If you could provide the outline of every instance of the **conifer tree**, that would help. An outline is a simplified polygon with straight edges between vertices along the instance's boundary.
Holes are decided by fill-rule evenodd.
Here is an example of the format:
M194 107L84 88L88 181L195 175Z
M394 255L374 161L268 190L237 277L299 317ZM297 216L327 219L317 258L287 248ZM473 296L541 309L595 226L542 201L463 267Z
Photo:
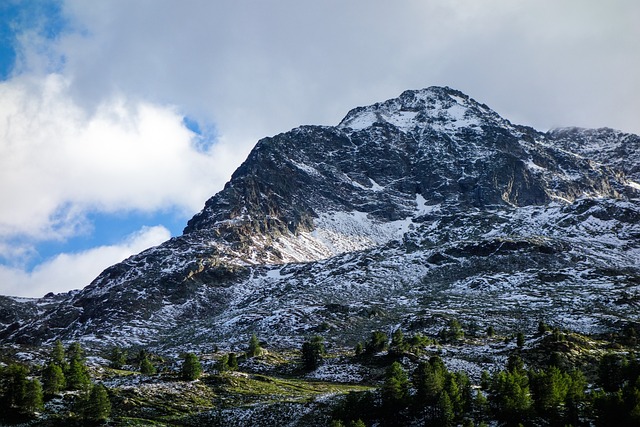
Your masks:
M370 340L366 344L365 350L367 354L372 354L380 352L388 348L388 336L384 333L380 331L375 331L371 333Z
M402 352L402 351L406 350L406 344L404 339L404 335L401 329L397 329L393 332L392 336L391 345L391 349L392 349L398 352Z
M126 364L127 360L127 355L125 351L117 346L113 348L109 357L110 363L110 367L114 369L121 369Z
M538 334L543 335L550 329L549 327L544 321L540 320L538 324Z
M236 354L234 352L230 352L228 355L228 365L229 369L234 371L238 369L239 366Z
M68 367L65 373L66 385L67 389L72 390L78 390L86 388L90 383L89 373L84 361L84 352L79 343L74 341L67 350Z
M439 395L444 389L447 371L441 359L437 356L433 356L429 361L420 363L414 374L413 382L416 389L416 400L419 407L432 405L436 403Z
M70 361L68 370L66 376L66 383L67 389L72 390L78 390L86 388L90 383L90 379L88 371L84 363L76 358L75 358Z
M452 425L455 417L454 406L448 393L446 391L441 393L440 394L437 403L437 418L441 426L447 427Z
M449 322L448 328L442 329L439 334L440 338L445 342L457 342L464 339L464 332L460 323L457 319L451 319Z
M156 372L156 368L146 355L145 356L140 363L140 372L145 375L154 375Z
M218 371L222 372L226 371L230 369L229 364L229 355L227 354L223 354L218 361L217 364Z
M358 342L355 347L354 350L356 356L360 356L363 353L364 349L362 342Z
M185 355L181 370L182 374L182 378L187 381L192 381L200 377L202 373L202 368L197 356L193 353L189 353Z
M56 340L53 347L51 355L51 363L56 365L60 367L64 372L67 368L67 364L65 358L65 352L63 344L60 340Z
M253 333L250 339L247 353L247 357L255 357L261 355L262 351L262 349L260 346L259 341L255 333Z
M48 396L52 396L57 394L64 389L66 383L64 374L62 368L58 365L52 362L50 362L44 369L42 373L42 382L44 394Z
M497 418L510 424L515 424L523 421L529 416L532 405L532 401L526 372L520 369L512 369L514 370L502 371L496 374L493 379L490 391L490 403L494 414Z
M28 415L33 416L36 412L40 412L44 409L43 398L43 389L41 384L39 380L34 379L27 382L26 385L24 401L22 407L22 412Z
M80 402L80 406L79 411L86 422L93 423L103 423L109 418L112 408L107 389L103 384L95 384Z
M67 358L69 361L73 360L77 360L81 362L84 362L84 351L81 346L79 342L74 342L68 347L67 352Z
M517 345L518 348L521 349L524 347L525 339L524 335L522 332L518 332L516 339Z
M394 362L387 370L384 383L382 387L382 393L383 401L388 408L400 409L408 404L409 390L409 382L407 374L400 364L399 362Z
M3 376L2 386L3 391L2 396L2 407L10 411L16 411L21 412L24 405L27 388L27 379L28 371L27 367L19 364L11 364L4 369Z
M313 370L322 364L324 353L325 355L325 350L323 342L323 338L320 336L315 336L310 340L304 342L302 346L302 359L305 370Z

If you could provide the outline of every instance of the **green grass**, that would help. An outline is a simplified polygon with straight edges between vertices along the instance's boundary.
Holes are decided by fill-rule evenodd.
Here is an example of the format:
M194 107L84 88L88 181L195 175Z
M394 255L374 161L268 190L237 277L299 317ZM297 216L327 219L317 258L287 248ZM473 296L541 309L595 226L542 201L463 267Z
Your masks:
M354 391L363 391L372 389L366 386L342 384L303 380L305 379L275 377L256 374L249 374L229 372L210 378L212 386L219 398L219 403L225 406L238 406L259 403L268 403L277 401L296 402L305 402L312 401L321 396L335 394L344 394Z

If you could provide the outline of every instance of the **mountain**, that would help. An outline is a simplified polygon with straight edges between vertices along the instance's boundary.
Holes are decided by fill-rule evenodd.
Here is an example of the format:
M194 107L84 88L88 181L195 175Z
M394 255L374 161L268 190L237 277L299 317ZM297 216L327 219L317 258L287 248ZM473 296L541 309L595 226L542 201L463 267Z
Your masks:
M505 333L535 328L539 320L585 332L605 332L638 324L640 269L640 137L608 129L561 129L545 132L513 124L461 92L443 86L403 92L398 98L351 110L337 126L304 126L260 141L224 187L189 222L181 235L108 268L83 290L33 301L0 298L3 342L28 343L49 341L56 338L81 340L86 346L141 345L160 348L235 346L254 331L272 347L299 344L308 335L321 332L331 342L350 346L376 329L402 328L434 334L455 317L471 331L493 326Z

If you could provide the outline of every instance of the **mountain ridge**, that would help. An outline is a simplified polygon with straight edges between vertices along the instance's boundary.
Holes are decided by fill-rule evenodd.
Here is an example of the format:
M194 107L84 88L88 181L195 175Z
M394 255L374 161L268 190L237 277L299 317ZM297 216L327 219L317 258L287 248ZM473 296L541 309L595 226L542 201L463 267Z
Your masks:
M557 302L583 291L586 297L576 296L567 322L579 325L581 315L589 329L605 330L616 322L636 322L634 299L638 288L640 240L637 174L640 158L619 159L638 145L638 136L607 130L560 129L544 133L528 127L515 125L463 93L449 88L435 87L402 93L398 98L351 110L337 126L303 126L260 141L221 191L206 201L204 208L188 222L183 234L104 270L87 288L28 308L40 314L30 321L11 305L0 338L6 342L33 342L58 338L79 339L90 345L133 344L162 346L186 344L211 345L211 338L230 346L250 330L258 330L274 344L292 343L308 332L326 329L345 332L348 341L375 328L401 324L411 329L433 332L451 315L469 322L488 311L507 327L515 328L524 312L533 317L560 317L559 307L540 308L542 294ZM611 299L630 301L613 310L616 302L590 301L595 291L607 288ZM484 290L489 295L510 297L501 311L477 292ZM519 297L531 304L517 312L512 303ZM600 155L596 145L610 141L611 149ZM465 298L475 295L478 301L464 305ZM435 299L444 305L433 308Z

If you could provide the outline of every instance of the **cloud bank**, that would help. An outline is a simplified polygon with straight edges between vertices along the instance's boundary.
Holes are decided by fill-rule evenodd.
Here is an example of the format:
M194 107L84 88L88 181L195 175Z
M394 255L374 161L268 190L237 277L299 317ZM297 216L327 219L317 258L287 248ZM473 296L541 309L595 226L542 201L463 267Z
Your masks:
M52 291L61 292L79 288L88 284L107 267L121 261L131 255L158 244L170 238L169 230L161 226L143 228L117 245L104 246L96 247L86 251L75 253L62 253L39 265L28 273L23 269L0 265L0 282L4 295L11 295L27 297L40 297Z
M337 124L350 108L394 97L404 90L443 84L457 88L480 100L510 120L543 130L557 126L612 127L640 134L640 79L636 76L640 65L640 28L634 18L640 15L640 3L634 0L525 0L447 1L401 0L393 3L375 0L304 2L296 0L263 1L233 0L179 2L175 0L89 2L82 0L61 0L57 26L64 25L53 37L38 26L16 30L16 61L11 75L0 83L0 240L0 260L5 259L3 271L13 271L0 282L0 295L27 288L28 278L51 266L57 257L30 271L26 266L42 241L62 241L91 231L90 214L177 211L187 220L222 186L259 138L286 131L301 124ZM89 282L67 284L66 280L50 280L50 290L63 291ZM81 269L91 250L68 255ZM185 123L195 122L204 132L196 135ZM124 241L114 246L135 249Z

